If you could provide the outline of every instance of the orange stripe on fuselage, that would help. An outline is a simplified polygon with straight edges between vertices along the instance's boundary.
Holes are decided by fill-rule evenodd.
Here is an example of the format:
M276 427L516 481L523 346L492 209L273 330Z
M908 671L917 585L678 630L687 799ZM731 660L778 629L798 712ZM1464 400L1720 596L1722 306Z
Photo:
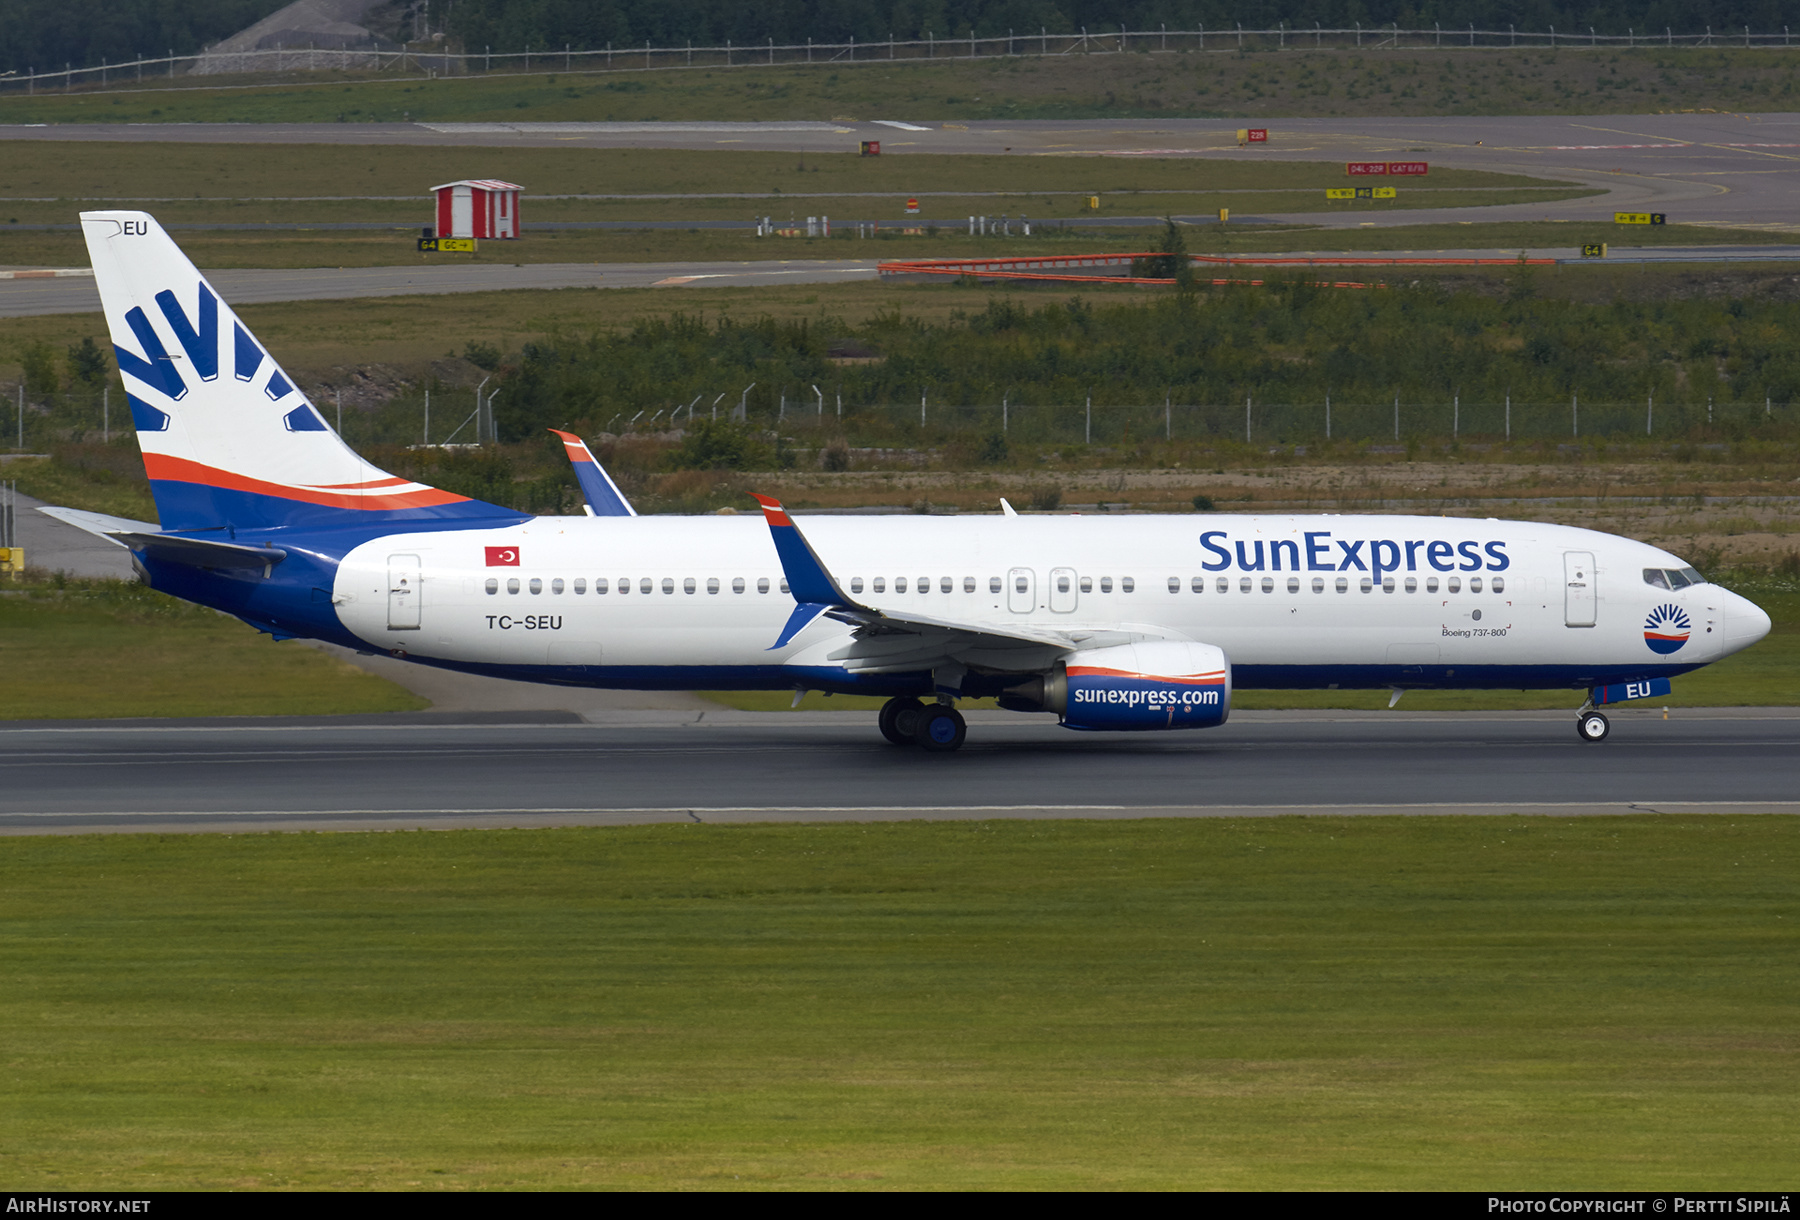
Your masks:
M350 493L296 487L255 479L177 457L147 453L144 457L149 479L196 484L325 506L356 510L386 510L429 507L468 501L467 497L433 488L399 494L375 495Z

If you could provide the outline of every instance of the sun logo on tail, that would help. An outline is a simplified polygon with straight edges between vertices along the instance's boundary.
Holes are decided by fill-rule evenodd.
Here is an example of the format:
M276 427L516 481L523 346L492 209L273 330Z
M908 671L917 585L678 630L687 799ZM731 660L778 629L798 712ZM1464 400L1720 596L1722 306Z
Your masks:
M1668 655L1680 649L1688 640L1691 630L1691 622L1687 614L1677 605L1665 604L1655 608L1647 618L1644 630L1645 643L1658 655Z

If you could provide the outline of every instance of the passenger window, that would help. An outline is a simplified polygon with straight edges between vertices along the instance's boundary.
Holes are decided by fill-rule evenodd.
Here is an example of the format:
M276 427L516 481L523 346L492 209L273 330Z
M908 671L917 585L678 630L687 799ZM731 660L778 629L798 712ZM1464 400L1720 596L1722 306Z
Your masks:
M709 595L716 595L720 592L721 586L718 578L713 577L707 579L707 591Z
M931 581L929 576L919 578L917 585L917 591L922 594L928 594L931 590Z
M498 579L489 577L485 583L485 590L488 595L497 595L499 586Z
M1370 577L1364 576L1360 578L1359 585L1360 592L1366 594L1372 591L1373 585Z
M1093 590L1093 578L1090 576L1082 576L1079 580L1079 591L1083 593L1091 593Z
M894 581L894 591L898 594L903 594L907 592L908 588L908 580L904 577L896 577Z
M697 584L696 579L692 577L684 578L683 586L683 590L685 594L691 595L697 593Z
M953 578L947 577L940 577L940 592L946 594L953 592L954 588L954 583Z
M1296 577L1289 577L1287 581L1287 592L1294 595L1300 591L1300 580Z
M1024 593L1028 591L1028 579L1022 575L1015 578L1015 591L1019 593Z
M1205 577L1196 576L1191 579L1190 587L1192 592L1199 595L1205 591Z
M1418 583L1416 578L1410 576L1405 579L1404 586L1405 591L1409 594L1417 593L1418 587Z
M860 594L863 592L864 585L861 577L856 577L851 579L851 593Z
M520 582L518 578L509 578L507 582L507 592L511 595L517 595L520 591Z
M1343 576L1338 576L1335 581L1335 591L1340 594L1348 592L1348 582L1347 578Z
M1391 594L1395 591L1396 585L1394 578L1391 576L1384 576L1381 583L1382 587L1384 593Z
M1100 591L1103 593L1112 593L1113 581L1110 576L1103 576L1100 580ZM1019 583L1019 592L1025 591L1025 583L1022 577Z
M1272 593L1274 589L1274 582L1272 578L1266 576L1261 579L1261 589L1264 594Z
M879 594L885 592L886 585L885 578L879 577L873 578L872 587L873 592Z
M1491 585L1492 592L1497 594L1505 592L1505 582L1503 577L1497 576L1492 578Z
M645 577L639 579L638 590L639 594L650 594L653 590L653 582L652 578Z
M731 587L733 594L743 594L746 590L746 583L743 577L737 577L732 579Z
M1228 593L1230 586L1229 579L1223 576L1219 576L1216 581L1216 591L1221 594Z
M531 578L528 584L529 592L533 595L540 595L543 590L543 583L541 578Z
M990 594L999 594L1002 590L1002 581L1000 577L996 576L989 577L989 590Z
M1067 593L1071 591L1071 584L1070 577L1066 574L1059 574L1057 578L1056 590L1061 593Z
M1314 594L1320 594L1324 592L1325 583L1322 577L1313 577L1311 584L1311 589Z
M551 593L561 595L564 591L564 582L562 578L554 578L551 583Z
M1123 593L1133 593L1135 588L1134 578L1127 576L1121 578L1120 586Z
M1469 578L1469 588L1472 593L1478 593L1482 592L1482 578L1478 576Z
M1425 587L1428 593L1437 593L1439 589L1439 582L1437 577L1433 576L1427 578Z
M784 578L779 581L779 591L784 594L786 594L790 592L789 586L787 580Z
M1671 588L1669 582L1662 569L1642 569L1644 583L1650 586L1667 590Z
M585 595L587 588L587 583L585 578L575 578L572 583L572 590L575 595Z
M673 579L665 576L661 581L661 590L664 595L672 595L675 590L675 584Z
M1447 591L1451 594L1455 594L1460 593L1461 589L1460 577L1450 576L1446 583Z
M758 594L767 594L770 589L770 580L766 577L761 577L757 579L756 587Z
M966 576L963 580L963 591L966 593L972 593L976 592L977 587L975 578L971 576Z
M630 578L618 578L618 593L621 595L629 594L632 590L632 583Z
M1251 577L1245 576L1240 578L1239 587L1240 593L1249 594L1252 590L1253 583Z
M598 595L605 595L609 590L609 583L607 578L596 578L594 582L594 592Z

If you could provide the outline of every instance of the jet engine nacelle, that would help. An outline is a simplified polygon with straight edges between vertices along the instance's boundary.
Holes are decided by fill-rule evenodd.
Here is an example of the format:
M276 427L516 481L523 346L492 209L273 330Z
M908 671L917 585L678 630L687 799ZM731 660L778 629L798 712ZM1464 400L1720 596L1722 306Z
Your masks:
M1078 651L1068 656L1052 673L1010 690L1000 703L1016 710L1047 710L1059 713L1063 726L1082 730L1119 731L1206 728L1224 723L1229 713L1231 689L1230 664L1222 648L1198 643L1152 642Z

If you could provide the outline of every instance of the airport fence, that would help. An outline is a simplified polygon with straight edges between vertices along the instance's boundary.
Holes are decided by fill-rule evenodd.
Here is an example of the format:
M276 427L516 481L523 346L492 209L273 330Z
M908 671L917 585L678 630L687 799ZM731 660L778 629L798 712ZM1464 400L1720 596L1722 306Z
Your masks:
M1152 54L1335 50L1441 51L1543 48L1576 51L1631 49L1794 48L1790 28L1686 31L1628 29L1626 34L1598 34L1593 27L1573 30L1508 28L1503 30L1442 26L1402 28L1396 24L1325 28L1304 26L1127 29L1062 32L1015 30L941 38L907 39L744 43L709 46L606 45L602 48L538 46L453 52L436 43L385 48L351 48L310 45L139 57L120 62L36 68L0 75L0 89L36 93L112 87L178 77L328 71L417 73L422 76L515 75L542 72L617 72L683 68L744 68L824 64L836 65L1141 53Z
M547 422L584 431L591 440L630 436L676 439L697 421L735 423L752 433L789 438L803 448L842 438L860 446L1004 448L1209 442L1257 447L1334 443L1404 448L1417 443L1654 441L1697 444L1760 440L1792 442L1800 430L1800 411L1793 402L1698 397L1590 400L1577 396L1551 401L1475 396L1327 399L1308 403L1264 402L1252 394L1231 401L1138 403L1002 401L970 404L935 401L930 390L906 402L849 401L830 387L734 387L716 394L714 386L684 402L594 413L591 417ZM429 397L417 388L375 405L345 404L328 392L315 402L323 418L354 447L383 445L470 448L541 433L539 422L494 427L493 412L508 421L508 384L502 381L480 408L469 388L438 387ZM42 452L63 444L128 443L134 432L117 385L42 395L10 390L0 447Z

